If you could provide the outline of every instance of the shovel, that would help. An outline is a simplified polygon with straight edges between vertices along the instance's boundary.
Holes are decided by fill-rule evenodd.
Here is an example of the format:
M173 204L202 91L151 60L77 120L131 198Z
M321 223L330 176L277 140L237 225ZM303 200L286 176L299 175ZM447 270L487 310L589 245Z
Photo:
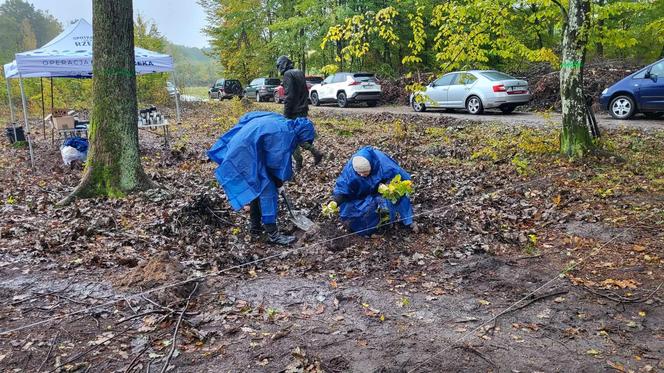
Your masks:
M281 194L286 203L288 210L290 214L290 220L300 229L306 232L308 232L314 228L316 224L303 214L299 211L294 211L290 200L283 190Z

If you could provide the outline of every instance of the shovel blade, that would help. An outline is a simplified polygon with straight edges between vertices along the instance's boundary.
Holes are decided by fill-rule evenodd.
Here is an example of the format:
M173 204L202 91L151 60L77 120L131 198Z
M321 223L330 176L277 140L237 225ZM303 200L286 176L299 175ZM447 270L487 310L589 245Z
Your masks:
M294 212L294 213L291 217L291 221L300 229L306 232L307 232L314 228L316 224L304 215L300 213L296 212Z

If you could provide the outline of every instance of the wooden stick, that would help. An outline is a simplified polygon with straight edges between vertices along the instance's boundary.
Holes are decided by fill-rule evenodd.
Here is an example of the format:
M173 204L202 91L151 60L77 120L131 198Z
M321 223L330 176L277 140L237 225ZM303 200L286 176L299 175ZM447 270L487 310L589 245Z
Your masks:
M104 346L105 343L117 338L123 335L132 328L128 327L117 334L111 337L110 337L99 343L94 345L87 349L79 353L73 357L52 369L49 373L52 373L57 371L64 366L73 362L77 360L100 347Z
M193 295L196 291L198 287L199 282L196 282L194 288L191 292L188 297L185 305L181 311L177 322L175 328L172 340L171 347L169 354L167 357L166 362L162 368L160 372L165 373L168 367L173 354L176 348L177 337L180 325L182 321L184 315L189 305L191 299Z
M139 357L149 349L149 343L146 343L146 347L136 355L130 363L128 367L125 369L124 373L128 373L134 366L136 363Z
M39 367L37 371L38 372L40 372L45 364L48 360L56 343L60 333L60 331L58 331L58 332L54 338L52 339L50 347L45 359L43 361Z

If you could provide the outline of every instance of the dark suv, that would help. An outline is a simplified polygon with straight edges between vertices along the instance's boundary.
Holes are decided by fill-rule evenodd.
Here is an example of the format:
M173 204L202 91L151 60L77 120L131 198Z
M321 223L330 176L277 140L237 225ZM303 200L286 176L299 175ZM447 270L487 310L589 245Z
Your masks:
M250 82L248 86L244 90L245 96L250 97L255 97L256 101L258 102L271 100L273 97L275 88L281 84L280 79L276 78L256 78Z
M231 79L218 79L211 87L208 93L210 99L217 99L221 100L226 99L230 99L234 97L243 97L243 89L241 84L239 80Z

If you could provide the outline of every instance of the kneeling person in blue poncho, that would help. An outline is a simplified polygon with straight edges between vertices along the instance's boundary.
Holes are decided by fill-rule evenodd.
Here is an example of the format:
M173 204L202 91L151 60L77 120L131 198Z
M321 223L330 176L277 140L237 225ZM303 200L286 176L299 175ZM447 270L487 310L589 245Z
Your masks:
M389 183L396 178L403 180L410 186L410 175L397 164L394 160L384 153L367 145L357 151L348 162L337 179L333 194L334 201L338 204L340 218L352 231L365 236L370 235L375 232L379 225L389 223L385 221L381 222L381 211L389 215L389 222L399 221L416 232L417 227L413 220L412 206L409 197L405 195L391 200L382 196L379 190L384 191Z
M241 117L238 123L221 137L208 152L208 157L220 165L215 172L216 179L223 188L231 205L236 211L250 204L251 234L259 234L262 230L261 221L268 235L269 242L278 244L287 245L295 241L295 237L280 234L277 227L278 196L284 182L290 180L293 174L291 157L296 147L301 144L314 142L315 132L312 122L306 118L287 119L282 115L271 112L251 112Z

